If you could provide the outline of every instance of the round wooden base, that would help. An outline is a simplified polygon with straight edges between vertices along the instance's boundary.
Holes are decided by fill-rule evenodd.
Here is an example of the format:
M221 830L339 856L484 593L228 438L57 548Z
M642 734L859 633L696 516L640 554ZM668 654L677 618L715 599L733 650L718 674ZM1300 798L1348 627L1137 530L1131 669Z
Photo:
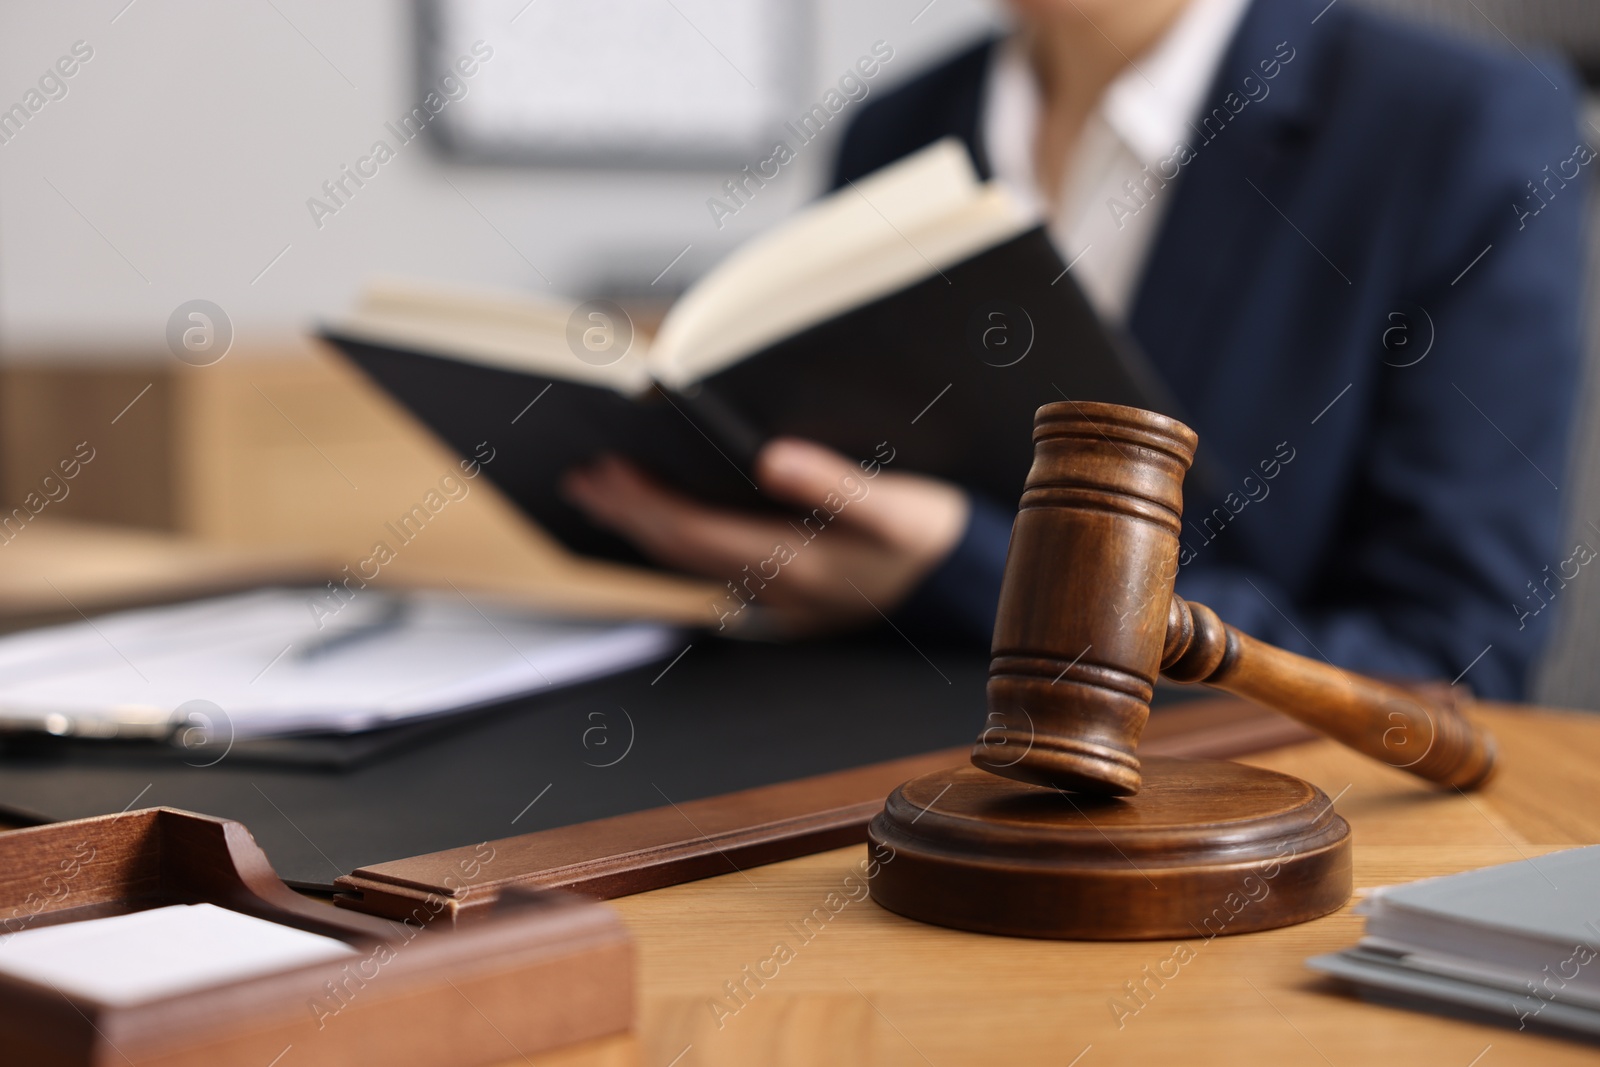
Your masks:
M1024 937L1099 940L1211 937L1281 927L1327 914L1347 902L1352 884L1349 827L1320 788L1291 776L1228 762L1148 757L1142 759L1143 789L1129 798L1106 798L1076 794L1004 779L971 767L952 768L915 778L896 789L869 828L870 843L894 850L870 884L872 896L882 906L913 919L973 931Z

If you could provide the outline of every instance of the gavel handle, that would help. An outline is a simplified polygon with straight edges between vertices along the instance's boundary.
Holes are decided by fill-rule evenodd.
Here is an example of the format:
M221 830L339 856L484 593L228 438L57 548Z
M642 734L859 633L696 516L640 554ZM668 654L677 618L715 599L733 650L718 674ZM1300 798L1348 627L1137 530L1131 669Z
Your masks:
M1161 672L1174 681L1202 683L1257 702L1296 719L1358 751L1432 782L1469 791L1485 783L1494 770L1496 746L1492 735L1468 721L1447 694L1438 699L1290 653L1240 633L1205 606L1173 596Z

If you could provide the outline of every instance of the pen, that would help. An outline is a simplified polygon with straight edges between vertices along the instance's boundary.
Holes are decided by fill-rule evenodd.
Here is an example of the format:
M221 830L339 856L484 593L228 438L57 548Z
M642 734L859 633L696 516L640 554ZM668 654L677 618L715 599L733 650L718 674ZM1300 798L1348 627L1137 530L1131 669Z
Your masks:
M294 653L294 658L302 663L320 658L336 650L367 639L397 627L403 622L408 610L408 602L398 597L386 597L381 610L365 623L313 641Z

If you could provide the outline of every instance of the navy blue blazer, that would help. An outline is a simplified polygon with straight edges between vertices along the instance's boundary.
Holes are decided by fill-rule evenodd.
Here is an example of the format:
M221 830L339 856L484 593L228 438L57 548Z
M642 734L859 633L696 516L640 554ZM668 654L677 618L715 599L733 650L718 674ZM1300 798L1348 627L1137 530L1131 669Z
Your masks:
M1437 36L1345 3L1325 8L1323 0L1255 0L1229 48L1203 114L1167 188L1148 181L1144 195L1172 198L1132 306L1129 327L1185 408L1218 484L1188 484L1178 590L1259 638L1347 667L1389 675L1458 678L1485 697L1520 697L1554 611L1540 608L1554 597L1573 546L1558 544L1565 460L1580 351L1583 198L1592 152L1577 133L1575 93L1560 61ZM988 41L864 108L842 142L835 184L862 175L942 136L962 137L985 174L979 103L993 44ZM1012 512L980 504L958 549L911 598L903 614L988 641Z

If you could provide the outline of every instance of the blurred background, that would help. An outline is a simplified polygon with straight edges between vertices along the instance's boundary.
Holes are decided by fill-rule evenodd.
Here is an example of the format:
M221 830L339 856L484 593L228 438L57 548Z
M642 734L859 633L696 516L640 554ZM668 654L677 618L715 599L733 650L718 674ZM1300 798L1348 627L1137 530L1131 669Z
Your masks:
M385 518L408 506L454 462L389 401L307 339L317 323L348 309L365 282L381 274L547 293L620 296L647 319L732 247L817 193L843 121L811 143L737 214L715 219L706 204L741 167L764 161L782 124L810 105L879 40L892 56L867 88L877 94L991 25L991 10L970 0L871 5L671 0L583 4L438 0L323 4L278 0L231 4L122 0L0 9L0 101L0 161L0 493L7 512L82 441L97 457L12 543L0 590L14 624L129 598L152 583L221 581L241 560L197 552L203 546L270 546L322 568L365 552ZM580 610L703 615L707 599L684 582L636 574L612 586L617 603L484 486L458 518L407 556L406 567L497 585L516 581ZM215 304L225 358L201 367L176 360L169 349L168 320L193 299ZM105 542L84 528L38 536L66 521L148 530L150 538ZM577 575L570 591L557 579L569 562Z
M660 285L680 288L738 243L818 192L831 160L835 127L719 230L705 204L732 174L769 156L772 139L881 39L895 52L869 90L880 93L993 23L988 5L965 0L912 3L766 0L608 0L580 5L553 0L424 0L420 2L260 0L223 4L178 0L6 6L0 17L0 100L8 106L80 39L94 49L60 99L48 102L0 152L5 197L0 204L0 340L14 353L97 344L162 349L167 314L188 298L207 297L228 311L242 346L291 340L318 318L347 308L363 282L377 272L568 292L644 289L687 246L691 246ZM402 145L391 132L475 43L492 52L420 140ZM321 188L382 138L397 152L337 213L314 219L307 199L333 203Z
M974 0L454 0L312 2L308 0L73 0L0 7L0 506L8 514L57 463L85 441L95 454L69 492L8 536L0 560L0 621L12 626L147 597L156 585L176 595L282 569L333 570L364 552L385 519L409 506L454 460L393 405L307 338L316 325L348 309L366 281L383 275L617 300L646 320L725 253L819 193L854 100L807 144L786 130L866 54L890 54L864 91L879 95L1001 22L996 5ZM708 590L689 581L570 560L483 483L401 563L401 580L462 580L600 614L649 613L701 621ZM1472 35L1563 50L1593 85L1600 74L1600 23L1589 0L1334 0L1373 3ZM1600 677L1572 625L1562 626L1535 698L1600 708ZM176 311L195 299L216 305L225 356L202 367L174 358L167 336ZM1600 512L1593 458L1600 449L1600 421L1590 400L1571 501L1573 515ZM744 204L728 197L725 182L768 158L776 138L798 146L795 159ZM1600 588L1587 582L1559 606L1566 619L1600 614Z

